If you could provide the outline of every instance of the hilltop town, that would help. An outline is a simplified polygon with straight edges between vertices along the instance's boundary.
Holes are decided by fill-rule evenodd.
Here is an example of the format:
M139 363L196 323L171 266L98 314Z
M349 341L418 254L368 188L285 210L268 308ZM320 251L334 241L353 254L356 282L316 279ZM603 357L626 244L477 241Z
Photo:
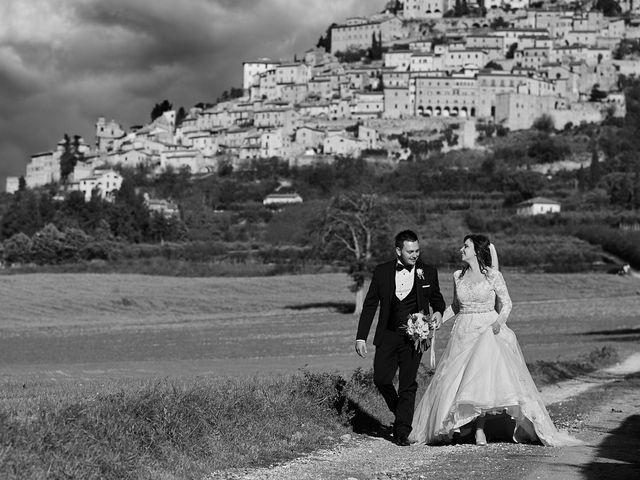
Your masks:
M439 150L475 148L479 130L490 123L504 132L528 129L540 118L549 118L557 129L626 115L625 97L619 88L619 78L640 73L640 62L633 59L635 41L640 39L640 18L633 17L640 9L631 2L602 1L580 5L575 2L514 0L508 3L492 0L472 4L459 0L409 0L389 3L383 12L342 21L329 27L317 46L290 60L259 59L243 61L241 95L211 104L197 104L181 117L174 109L164 111L148 125L126 129L115 120L97 119L95 145L89 145L81 138L61 140L55 150L32 155L23 179L8 177L5 191L12 193L25 186L30 188L63 181L65 191L82 191L88 201L96 193L107 199L123 184L118 168L145 166L158 174L168 169L187 170L192 174L215 174L224 164L238 170L253 161L278 157L297 167L331 162L338 156L359 157L393 166L411 157L411 150L398 140L401 135L437 142ZM71 152L75 160L65 173L61 160Z

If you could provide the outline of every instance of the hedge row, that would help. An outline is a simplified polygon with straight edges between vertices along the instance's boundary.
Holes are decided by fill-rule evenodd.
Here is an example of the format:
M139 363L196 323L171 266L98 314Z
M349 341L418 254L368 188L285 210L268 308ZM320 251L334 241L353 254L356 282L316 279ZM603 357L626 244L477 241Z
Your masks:
M640 232L626 231L604 226L587 226L574 229L574 234L578 237L592 244L601 246L604 250L621 258L628 262L634 269L640 269Z
M71 228L60 231L53 224L49 224L31 238L23 233L16 234L2 243L2 258L7 265L27 264L46 265L56 265L95 260L115 261L120 260L140 260L157 258L181 262L217 262L224 261L235 263L287 264L307 261L310 257L310 247L274 246L265 244L231 243L216 241L206 241L151 244L136 244L122 243L108 236L95 238L78 229Z

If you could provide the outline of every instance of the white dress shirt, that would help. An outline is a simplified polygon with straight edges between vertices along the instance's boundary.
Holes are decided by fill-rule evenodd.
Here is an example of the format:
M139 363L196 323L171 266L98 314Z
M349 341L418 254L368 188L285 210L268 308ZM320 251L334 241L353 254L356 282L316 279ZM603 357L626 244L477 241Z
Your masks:
M410 272L405 267L401 270L396 270L395 281L395 294L397 298L401 301L410 293L413 288L414 284L414 268L413 266Z

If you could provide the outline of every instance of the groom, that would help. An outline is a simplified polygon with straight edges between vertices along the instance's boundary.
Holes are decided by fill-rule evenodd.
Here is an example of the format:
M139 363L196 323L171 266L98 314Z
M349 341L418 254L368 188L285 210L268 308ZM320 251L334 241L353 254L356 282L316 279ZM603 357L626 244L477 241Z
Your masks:
M355 349L358 355L365 357L367 353L366 341L377 309L380 304L380 311L373 342L376 347L374 359L374 382L395 417L393 426L394 438L399 446L409 446L408 436L411 430L417 386L416 377L422 354L418 352L402 327L406 324L408 315L422 311L428 315L430 305L434 313L430 319L440 325L445 305L439 286L437 271L435 267L423 263L419 260L420 250L417 234L410 230L405 230L398 233L395 238L396 259L376 266L364 303L358 326ZM399 384L397 392L393 384L394 376L399 369Z

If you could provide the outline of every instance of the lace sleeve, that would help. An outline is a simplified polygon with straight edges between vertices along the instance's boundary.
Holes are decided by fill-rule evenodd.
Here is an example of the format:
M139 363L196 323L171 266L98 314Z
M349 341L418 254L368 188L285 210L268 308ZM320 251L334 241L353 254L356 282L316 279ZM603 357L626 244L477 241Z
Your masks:
M451 304L445 311L443 314L442 324L443 323L455 316L459 312L460 308L459 302L457 294L457 288L456 284L460 272L456 271L453 276L453 299Z
M454 313L455 314L459 313L460 309L459 298L458 300L457 289L457 282L459 275L455 275L459 272L455 272L454 274L453 285L453 298L452 302L451 307Z
M497 271L493 271L493 285L497 300L497 309L499 316L497 320L500 324L504 325L508 318L512 309L512 304L505 281L501 273Z

